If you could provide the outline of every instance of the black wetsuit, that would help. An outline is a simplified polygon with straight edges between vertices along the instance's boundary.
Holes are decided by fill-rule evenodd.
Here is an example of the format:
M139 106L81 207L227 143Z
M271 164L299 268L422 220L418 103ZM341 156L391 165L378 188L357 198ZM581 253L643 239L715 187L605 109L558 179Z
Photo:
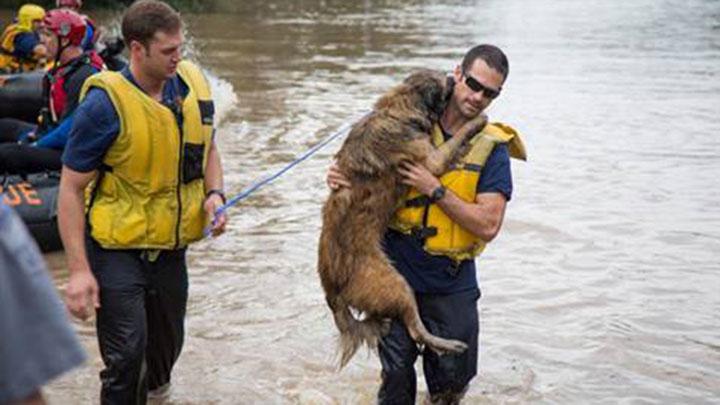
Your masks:
M35 129L37 125L21 120L14 118L0 118L0 143L17 143L21 135Z

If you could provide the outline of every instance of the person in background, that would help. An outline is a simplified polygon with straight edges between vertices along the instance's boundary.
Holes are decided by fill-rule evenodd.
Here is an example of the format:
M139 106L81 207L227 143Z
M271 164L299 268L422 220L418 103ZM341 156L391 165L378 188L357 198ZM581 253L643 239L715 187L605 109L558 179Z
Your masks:
M69 311L80 319L87 319L94 311L101 356L106 367L101 372L101 403L106 404L144 404L149 396L167 396L171 381L171 374L184 342L184 323L188 297L187 246L203 238L206 225L215 236L223 233L226 221L224 213L210 222L224 202L222 167L213 133L214 109L208 82L198 66L180 57L184 40L180 15L164 2L150 0L133 2L122 18L122 34L130 52L130 65L120 72L105 71L90 78L84 88L84 98L76 111L69 141L64 153L58 201L59 226L70 273L66 300ZM85 191L92 181L92 196L86 206Z
M98 27L92 19L88 16L83 14L83 18L85 18L87 27L85 37L82 44L83 49L87 52L96 52L102 58L107 69L115 71L122 70L127 64L127 60L122 56L122 52L125 47L121 37L104 37L102 27ZM57 0L55 5L59 8L67 8L79 13L83 4L82 0Z
M0 340L0 404L34 405L45 404L40 388L56 377L82 364L85 360L85 354L69 321L68 316L50 278L41 254L21 220L11 208L3 204L0 193L0 330L2 334Z
M4 137L18 137L22 144L10 143L0 144L0 174L27 174L52 170L60 170L62 165L61 157L72 123L73 112L77 106L82 86L87 78L103 69L102 61L96 54L84 52L81 46L85 33L85 19L75 12L67 9L53 9L46 14L43 21L44 38L49 54L54 56L55 64L47 73L44 82L44 107L41 114L39 125L23 124L20 120L6 119L0 120L0 128L5 127ZM14 123L19 133L12 133L4 126Z
M47 51L40 38L40 28L46 12L43 8L34 4L24 4L18 11L15 22L7 26L0 39L0 73L14 73L31 71L43 67Z
M469 348L462 354L439 356L431 350L422 350L423 365L428 392L425 404L458 404L467 390L470 382L477 372L479 323L477 304L480 293L476 275L475 259L500 231L506 206L512 195L510 156L525 160L525 150L519 135L507 125L492 122L471 141L472 146L457 166L438 178L431 174L424 166L407 162L398 169L410 191L392 219L384 241L385 252L415 292L421 319L430 332L440 337L462 340ZM496 46L485 44L471 48L453 72L453 92L446 108L432 135L434 144L438 147L467 122L486 110L499 95L508 75L509 65L506 55ZM416 397L416 377L414 365L421 352L401 321L394 319L387 334L378 346L382 370L378 402L382 404L414 404ZM352 186L334 165L328 173L328 185L333 189Z
M100 33L94 22L89 16L80 13L83 4L82 0L56 0L56 7L68 9L82 15L86 22L86 33L82 43L82 48L86 51L91 51L95 50L95 46L100 36Z

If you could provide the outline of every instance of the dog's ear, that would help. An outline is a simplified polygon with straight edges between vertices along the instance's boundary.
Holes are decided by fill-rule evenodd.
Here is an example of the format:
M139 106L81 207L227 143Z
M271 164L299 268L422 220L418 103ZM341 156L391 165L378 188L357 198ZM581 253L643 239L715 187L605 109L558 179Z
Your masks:
M446 103L449 102L450 99L453 93L455 84L455 80L453 76L449 74L446 78L444 94L443 98Z
M406 78L403 83L407 88L418 97L417 101L422 104L420 107L427 111L431 116L432 121L437 120L444 111L446 105L447 89L445 76L439 72L427 69L423 69L413 73Z
M423 95L425 104L430 112L434 114L433 120L439 119L442 114L443 113L447 103L447 86L445 77L437 72L433 72L427 76L423 87Z

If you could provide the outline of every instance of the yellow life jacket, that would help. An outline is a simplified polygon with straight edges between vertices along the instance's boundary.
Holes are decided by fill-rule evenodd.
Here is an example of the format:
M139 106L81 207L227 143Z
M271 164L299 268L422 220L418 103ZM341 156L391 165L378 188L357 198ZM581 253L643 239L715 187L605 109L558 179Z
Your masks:
M471 233L455 222L439 207L415 189L411 189L397 210L390 224L391 228L406 234L412 234L424 240L424 249L430 254L447 256L456 261L474 258L484 250L486 242ZM526 159L525 147L518 133L511 127L501 123L492 123L487 125L483 131L473 137L470 142L471 146L468 151L452 169L440 177L442 185L466 202L474 202L476 197L476 188L484 165L497 144L507 144L510 156L522 160ZM437 147L444 142L442 131L437 124L433 130L433 142Z
M171 109L153 99L118 72L106 71L87 78L80 95L83 99L90 88L97 87L106 91L119 117L120 132L104 157L101 173L91 192L87 214L92 237L103 247L109 249L177 249L202 238L207 219L203 209L204 195L204 175L213 132L213 107L209 86L201 70L191 62L183 61L178 66L178 75L189 86L189 92L177 109L182 112L182 131L179 130L176 115Z
M30 71L39 67L40 62L32 58L21 58L13 54L15 50L14 41L18 34L30 31L19 26L16 22L15 24L10 24L4 31L0 40L0 69L10 73Z

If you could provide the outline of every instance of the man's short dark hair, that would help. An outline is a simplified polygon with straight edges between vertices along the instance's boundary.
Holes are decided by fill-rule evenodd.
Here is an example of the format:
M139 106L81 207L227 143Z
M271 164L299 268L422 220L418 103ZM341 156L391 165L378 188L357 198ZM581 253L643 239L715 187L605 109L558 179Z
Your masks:
M506 80L509 73L509 63L505 54L497 46L486 44L482 44L471 48L465 55L461 65L463 73L467 72L472 66L477 59L482 59L491 68L497 71L503 75L503 79Z
M175 33L182 28L182 21L179 13L167 4L163 2L155 0L141 0L131 5L124 14L122 21L122 33L125 43L129 46L132 41L137 41L147 47L157 31L161 31L165 33Z

